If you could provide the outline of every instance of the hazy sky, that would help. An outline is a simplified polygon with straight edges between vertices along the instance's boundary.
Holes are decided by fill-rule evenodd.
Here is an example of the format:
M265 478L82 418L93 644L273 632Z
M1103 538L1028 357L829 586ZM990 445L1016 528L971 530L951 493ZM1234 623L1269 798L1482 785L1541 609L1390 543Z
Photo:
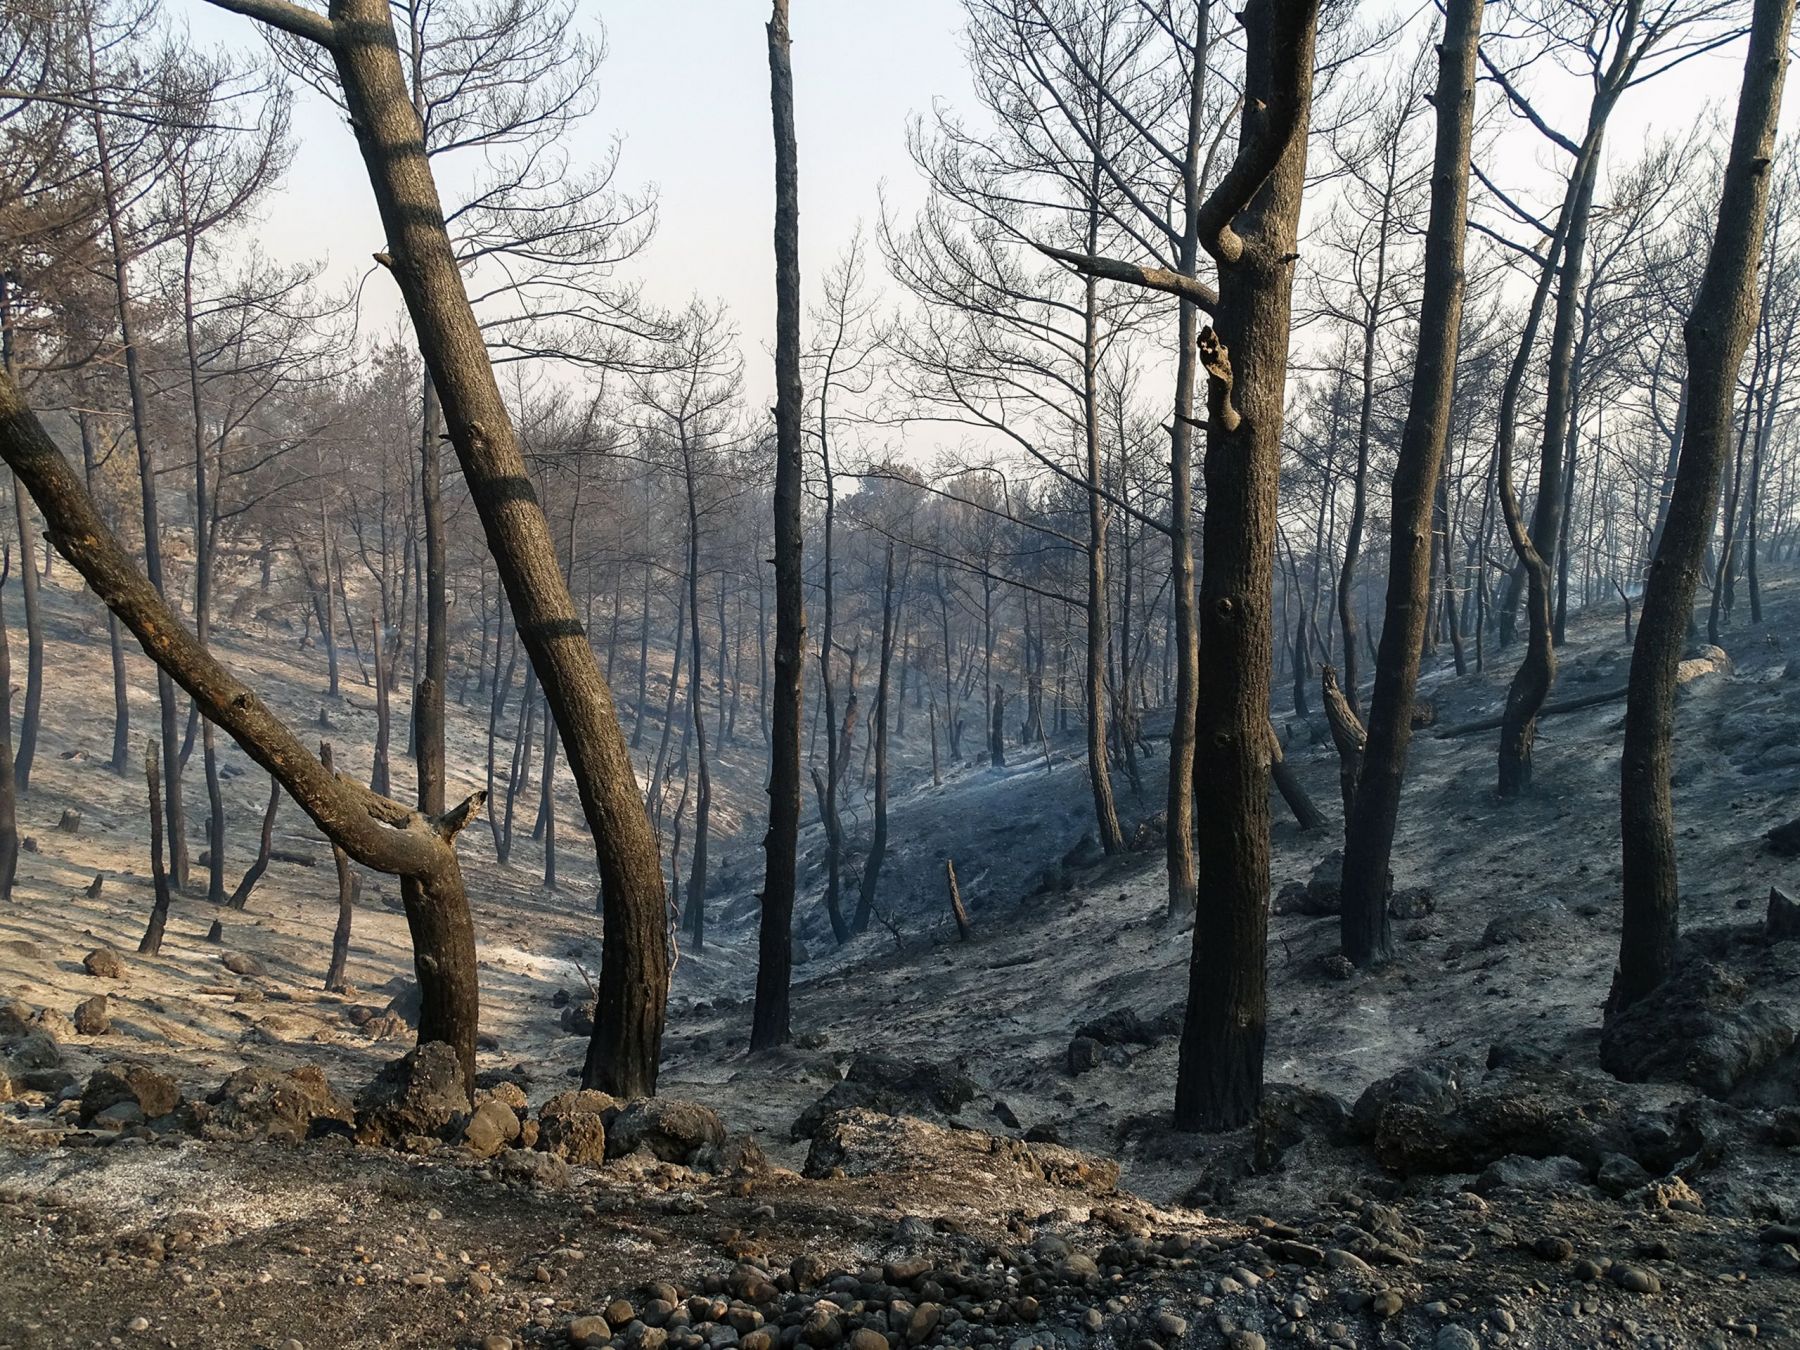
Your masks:
M655 186L661 224L652 248L638 260L651 299L676 306L695 294L724 301L743 336L747 396L753 409L771 400L770 335L773 329L772 154L763 0L583 0L582 22L603 25L609 47L598 107L571 153L574 163L599 158L613 134L624 141L618 180L623 187ZM904 145L906 122L941 97L966 106L970 97L960 49L961 0L794 0L794 57L800 161L802 260L808 303L818 296L818 280L860 222L872 231L884 180L893 200L908 210L921 196ZM296 115L298 150L285 190L264 213L263 242L279 260L326 257L336 281L360 276L383 241L355 144L337 111L303 89ZM1631 155L1653 132L1677 127L1734 96L1742 62L1742 46L1680 70L1627 100L1616 120L1609 147L1614 158ZM200 0L173 0L173 9L203 43L258 43L254 22L214 10ZM1535 134L1519 130L1501 164L1516 186L1552 158ZM377 274L364 289L367 308L378 317L398 312L390 280ZM1574 89L1546 97L1567 131L1578 132L1580 109Z
M694 294L723 300L744 337L747 392L754 401L772 398L773 264L773 159L765 27L769 6L756 0L590 0L581 7L587 23L603 22L608 48L598 105L572 155L574 163L600 158L615 133L624 141L617 181L622 187L654 186L661 222L652 248L637 261L652 299L675 307ZM919 200L903 142L907 120L941 94L961 99L967 88L956 34L962 10L957 0L875 3L858 0L795 0L793 51L801 180L802 262L809 304L817 295L816 281L862 222L872 233L882 179L889 178L903 203ZM262 236L268 250L283 260L328 256L334 277L357 276L383 241L355 142L338 112L302 88L295 118L298 150L285 191L265 214ZM176 0L174 9L203 43L257 42L253 21L212 9L200 0ZM372 306L381 304L392 283L375 276L363 293Z

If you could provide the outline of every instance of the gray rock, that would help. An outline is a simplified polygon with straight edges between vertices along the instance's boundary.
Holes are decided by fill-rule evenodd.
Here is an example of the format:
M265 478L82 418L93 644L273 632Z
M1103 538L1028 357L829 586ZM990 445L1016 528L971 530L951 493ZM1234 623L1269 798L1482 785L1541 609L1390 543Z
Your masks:
M1595 1174L1595 1184L1608 1195L1618 1198L1647 1184L1652 1180L1650 1173L1634 1159L1622 1154L1610 1153L1603 1156Z
M478 1105L464 1126L463 1143L479 1158L491 1157L520 1137L520 1119L511 1107L490 1097Z
M692 1102L660 1097L633 1100L615 1115L606 1131L605 1148L607 1157L622 1157L644 1147L662 1161L685 1163L699 1150L707 1145L718 1146L726 1142L726 1128L720 1116L709 1108Z
M84 1125L102 1112L122 1102L131 1102L142 1112L143 1118L153 1120L169 1114L180 1105L181 1095L173 1080L148 1065L138 1061L120 1061L97 1070L91 1075L80 1099L79 1118Z
M358 1096L356 1107L356 1136L359 1142L390 1145L407 1135L449 1137L469 1113L470 1102L462 1083L460 1066L454 1049L444 1042L429 1042L388 1063Z
M1474 1187L1477 1194L1485 1195L1504 1189L1538 1192L1564 1192L1584 1184L1587 1176L1586 1169L1577 1159L1559 1156L1538 1159L1513 1155L1498 1159L1488 1165L1476 1180Z
M1459 1325L1449 1324L1439 1329L1435 1339L1435 1350L1480 1350L1480 1341L1471 1331Z
M355 1117L349 1100L333 1086L317 1066L300 1066L284 1072L258 1067L244 1068L230 1075L207 1098L203 1109L199 1109L202 1137L240 1140L267 1139L293 1142L307 1138L331 1122L347 1128Z
M98 978L123 979L126 973L126 967L119 954L107 947L99 947L89 952L83 959L83 966L89 974Z
M1626 1081L1684 1081L1715 1097L1726 1097L1739 1083L1778 1060L1796 1041L1795 1011L1777 1001L1753 998L1748 983L1724 965L1708 960L1689 959L1662 986L1605 1022L1600 1043L1600 1062L1607 1071Z
M99 1036L107 1034L111 1028L109 1002L106 994L97 994L81 1002L75 1009L73 1023L77 1032L82 1035Z
M823 1121L837 1111L858 1108L890 1115L908 1115L928 1119L949 1117L973 1099L978 1091L974 1081L954 1067L921 1060L907 1060L865 1052L854 1056L844 1077L796 1119L789 1134L796 1141L812 1138Z

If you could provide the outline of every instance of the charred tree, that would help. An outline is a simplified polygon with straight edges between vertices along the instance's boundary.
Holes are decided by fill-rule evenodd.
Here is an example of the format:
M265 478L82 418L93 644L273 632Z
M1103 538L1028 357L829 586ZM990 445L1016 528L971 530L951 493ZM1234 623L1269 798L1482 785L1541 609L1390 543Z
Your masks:
M1423 638L1431 607L1432 514L1444 500L1442 470L1455 382L1465 282L1463 267L1477 54L1484 0L1448 0L1439 52L1439 75L1433 100L1437 121L1420 322L1411 397L1394 473L1386 608L1355 803L1347 818L1342 886L1341 937L1344 955L1363 968L1385 960L1392 953L1388 916L1392 850L1407 759ZM1464 664L1460 635L1453 614L1450 625L1459 672ZM1450 560L1445 536L1445 571Z
M1673 491L1646 585L1631 667L1621 768L1621 830L1624 910L1619 962L1608 1010L1627 1008L1668 978L1674 968L1679 930L1679 890L1671 770L1676 677L1730 445L1732 403L1739 367L1755 321L1755 279L1762 248L1772 158L1782 96L1794 0L1756 0L1748 53L1711 250L1684 332L1688 364L1688 419Z

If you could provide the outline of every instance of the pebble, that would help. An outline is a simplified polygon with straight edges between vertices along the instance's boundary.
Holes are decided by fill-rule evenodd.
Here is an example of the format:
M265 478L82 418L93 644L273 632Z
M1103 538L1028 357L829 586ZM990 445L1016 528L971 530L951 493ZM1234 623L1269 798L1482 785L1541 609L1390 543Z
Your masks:
M1462 1326L1452 1324L1440 1327L1435 1340L1435 1350L1480 1350L1480 1341L1474 1334Z
M1345 1249L1336 1248L1325 1251L1324 1262L1328 1269L1355 1271L1367 1271L1372 1268L1359 1256Z
M1403 1300L1399 1294L1391 1290L1383 1290L1372 1298L1370 1306L1376 1317L1384 1319L1391 1318L1399 1313L1404 1305Z
M1512 1334L1516 1329L1516 1318L1505 1308L1496 1308L1489 1313L1488 1319L1496 1329L1505 1334Z
M151 1324L147 1318L140 1315L133 1318L126 1324L125 1329L130 1332L138 1333L147 1332L150 1328Z
M1266 1350L1266 1339L1257 1332L1239 1329L1227 1337L1227 1346L1232 1350Z
M1153 1323L1158 1337L1171 1341L1177 1341L1186 1335L1188 1328L1187 1320L1167 1310L1160 1310L1154 1316Z
M1570 1259L1573 1254L1573 1245L1568 1239L1558 1236L1542 1236L1533 1243L1533 1250L1538 1257L1547 1261L1558 1262Z
M852 1333L849 1339L850 1350L888 1350L888 1338L878 1331L867 1327L859 1328Z
M502 1333L491 1333L484 1337L481 1343L481 1350L513 1350L514 1344L510 1336Z

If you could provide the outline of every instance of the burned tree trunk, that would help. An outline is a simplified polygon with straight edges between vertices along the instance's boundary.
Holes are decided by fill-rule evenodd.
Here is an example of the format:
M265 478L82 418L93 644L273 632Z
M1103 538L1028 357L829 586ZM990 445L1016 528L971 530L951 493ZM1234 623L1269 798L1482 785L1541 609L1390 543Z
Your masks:
M0 597L0 905L11 902L20 846L17 816L17 789L12 775L11 694L11 670L10 637L7 631L2 597ZM6 581L4 570L0 570L0 591Z
M273 828L282 795L281 782L272 776L270 780L270 797L262 819L259 847L256 858L240 880L227 903L227 907L242 912L254 888L266 871L271 859L273 843ZM221 921L216 917L208 934L208 941L216 943L222 940L223 930Z
M1463 268L1476 65L1483 0L1449 0L1439 55L1439 76L1434 100L1437 124L1420 326L1407 419L1394 472L1386 608L1354 809L1348 810L1342 885L1341 938L1344 955L1363 968L1386 960L1391 953L1388 911L1392 851L1409 746L1423 635L1430 614L1434 510L1442 514L1447 500L1442 470L1454 389L1464 290ZM1459 673L1465 660L1455 614L1448 620ZM1444 570L1447 585L1450 567L1448 533L1444 534Z
M334 843L331 849L335 868L338 904L329 963L323 986L329 992L340 992L346 987L345 975L353 924L354 908L359 888L346 852ZM321 742L319 750L320 762L328 772L335 772L330 742Z
M154 894L153 906L146 930L138 946L139 954L157 955L160 951L165 931L170 903L170 884L164 858L163 813L158 766L159 748L157 740L153 737L148 739L146 746L145 765L151 840L150 862ZM31 570L32 562L27 557L24 570Z
M1236 157L1201 210L1201 237L1220 268L1215 327L1201 332L1197 351L1208 377L1206 501L1199 596L1198 711L1194 776L1199 892L1175 1101L1174 1124L1184 1130L1236 1128L1253 1118L1261 1101L1266 1025L1266 946L1269 879L1268 725L1272 644L1272 578L1294 259L1304 181L1318 7L1316 0L1250 0L1242 14L1247 49L1240 141Z
M896 626L894 547L891 539L886 546L883 594L882 627L877 690L872 720L872 736L874 759L874 814L872 835L861 881L858 904L853 925L856 932L866 931L871 914L887 847L888 766L887 761L890 677Z
M1321 666L1321 683L1322 701L1339 761L1340 786L1347 832L1353 815L1367 739L1366 732L1337 680L1335 669L1329 665Z
M1671 770L1676 675L1729 447L1733 395L1737 372L1755 320L1755 277L1761 252L1774 142L1779 117L1794 0L1755 0L1748 54L1711 252L1684 331L1690 386L1687 428L1662 534L1647 578L1630 676L1621 771L1621 829L1624 909L1619 962L1608 1010L1627 1008L1665 980L1674 968L1679 930L1679 897Z
M158 591L145 578L104 523L79 479L6 378L0 375L0 455L29 488L46 522L51 542L74 565L94 592L127 624L157 667L177 678L202 711L277 779L328 836L364 865L401 877L423 1002L420 1039L447 1041L458 1053L465 1088L472 1088L478 995L473 931L453 840L482 802L480 793L443 817L427 818L327 772L278 718L181 625Z
M444 412L444 421L527 651L547 693L596 848L605 908L604 943L595 1031L583 1072L583 1084L629 1098L655 1092L669 978L660 856L612 701L574 604L462 280L394 38L392 15L385 0L335 0L329 17L297 6L253 0L219 0L221 6L251 15L330 52L387 237L387 253ZM439 866L403 887L410 914L432 910L452 880Z

